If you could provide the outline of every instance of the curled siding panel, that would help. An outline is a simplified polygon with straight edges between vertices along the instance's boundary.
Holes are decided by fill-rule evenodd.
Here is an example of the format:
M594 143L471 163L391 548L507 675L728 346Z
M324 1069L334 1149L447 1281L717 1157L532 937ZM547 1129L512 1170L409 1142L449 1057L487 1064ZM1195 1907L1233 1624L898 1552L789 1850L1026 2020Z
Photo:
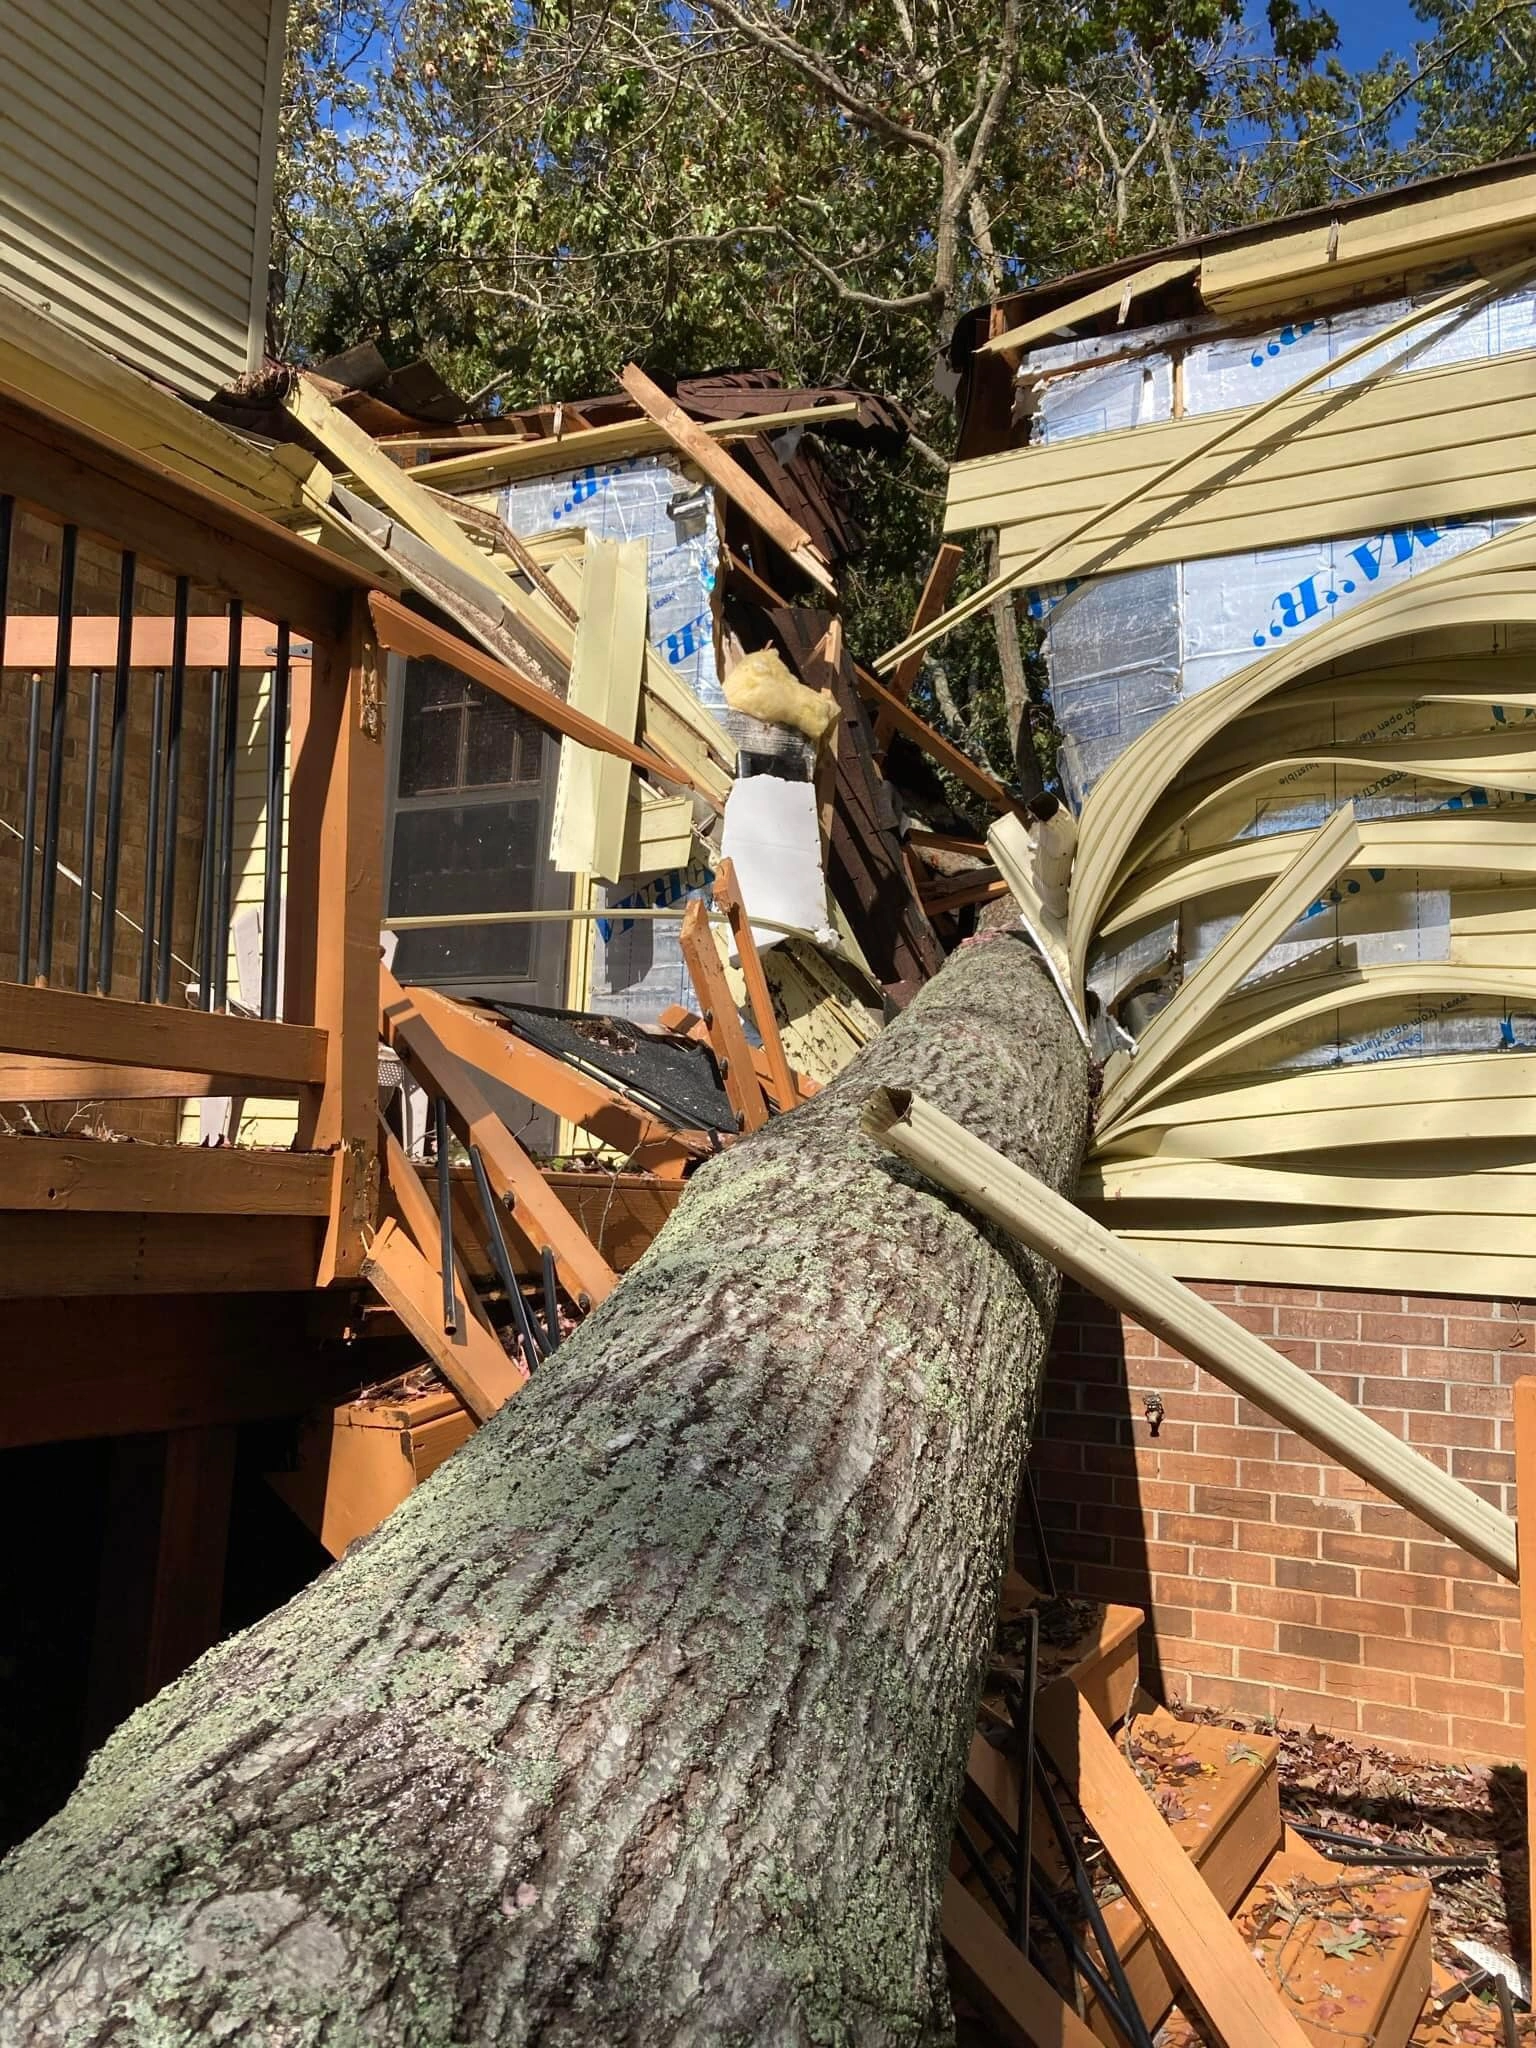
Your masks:
M0 285L45 308L101 346L191 396L205 396L258 363L269 231L271 158L280 42L273 37L275 0L221 0L219 7L189 7L165 0L6 0L9 128L15 145L0 173Z

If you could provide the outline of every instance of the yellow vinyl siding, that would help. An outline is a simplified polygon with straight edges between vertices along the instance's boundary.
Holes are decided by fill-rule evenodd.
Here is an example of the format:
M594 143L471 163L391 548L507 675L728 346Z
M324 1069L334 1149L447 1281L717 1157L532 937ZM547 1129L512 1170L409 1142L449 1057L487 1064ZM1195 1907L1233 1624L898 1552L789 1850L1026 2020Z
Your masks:
M0 174L0 283L119 356L192 396L205 396L260 363L270 229L271 183L284 13L275 0L224 0L216 7L175 0L10 0L5 7L7 148Z

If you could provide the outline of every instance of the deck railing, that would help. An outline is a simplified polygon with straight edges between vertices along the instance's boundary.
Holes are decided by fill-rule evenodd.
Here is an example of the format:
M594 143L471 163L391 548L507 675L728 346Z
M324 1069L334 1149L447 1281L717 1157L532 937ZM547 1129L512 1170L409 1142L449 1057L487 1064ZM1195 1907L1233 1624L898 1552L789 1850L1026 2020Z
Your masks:
M321 1285L357 1276L375 1186L377 972L384 781L382 706L362 576L283 531L113 445L0 397L0 977L0 1066L0 1104L18 1105L0 1142L0 1295ZM37 1105L97 1103L102 1133L176 1140L186 1097L286 1096L297 1104L294 1150L105 1143L54 1123L39 1145ZM260 927L259 971L231 974L232 935L240 919Z

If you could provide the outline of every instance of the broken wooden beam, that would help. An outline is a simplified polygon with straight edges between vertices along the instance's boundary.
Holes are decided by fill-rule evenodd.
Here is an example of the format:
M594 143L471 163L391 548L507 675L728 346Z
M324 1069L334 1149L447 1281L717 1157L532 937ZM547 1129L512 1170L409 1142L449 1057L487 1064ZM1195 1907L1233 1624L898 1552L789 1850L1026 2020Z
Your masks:
M721 443L714 439L633 362L622 371L620 381L627 393L669 438L680 453L707 477L765 536L779 546L809 579L831 595L837 588L828 564L813 544L810 534L744 469Z
M617 1276L545 1183L538 1167L488 1103L470 1067L447 1048L415 999L415 992L402 988L387 968L380 967L382 1035L430 1094L445 1097L455 1129L466 1144L478 1144L497 1195L513 1197L511 1223L539 1253L547 1244L554 1254L562 1283L580 1306L594 1306L617 1286Z
M784 1051L773 1007L772 996L731 859L722 857L717 866L713 884L715 907L727 915L752 1015L762 1041L762 1047L770 1077L770 1089L777 1107L785 1113L796 1106L800 1098L799 1088Z
M680 944L700 1006L700 1011L726 1092L744 1134L758 1130L768 1121L768 1109L739 1013L732 997L702 899L696 897L689 902L681 928Z
M526 1380L496 1337L469 1313L458 1316L454 1332L445 1332L442 1310L443 1286L439 1264L423 1255L404 1227L387 1218L368 1245L362 1273L478 1420L486 1421Z

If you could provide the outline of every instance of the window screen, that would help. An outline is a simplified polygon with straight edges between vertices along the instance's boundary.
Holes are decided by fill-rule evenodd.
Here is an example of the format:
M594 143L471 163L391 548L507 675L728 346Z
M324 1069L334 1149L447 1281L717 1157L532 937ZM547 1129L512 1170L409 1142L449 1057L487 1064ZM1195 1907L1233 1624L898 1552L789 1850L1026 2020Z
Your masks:
M411 662L407 670L400 711L398 779L391 852L388 916L457 915L533 908L546 855L546 740L539 728L516 708L439 664ZM537 935L531 925L464 925L400 934L395 969L406 979L486 983L529 981L533 977Z

